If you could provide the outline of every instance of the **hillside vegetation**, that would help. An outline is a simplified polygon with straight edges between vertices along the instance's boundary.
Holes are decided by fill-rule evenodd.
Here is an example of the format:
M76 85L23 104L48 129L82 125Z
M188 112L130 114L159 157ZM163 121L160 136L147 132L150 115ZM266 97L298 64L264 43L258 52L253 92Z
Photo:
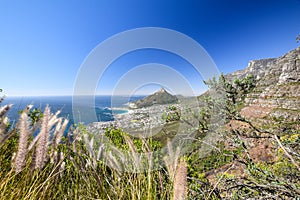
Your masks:
M299 48L278 59L275 64L261 61L261 65L273 65L270 69L276 68L278 73L271 74L250 70L256 73L242 72L211 79L205 82L209 88L208 92L198 98L202 105L200 109L186 117L179 116L180 112L164 116L168 123L174 123L174 120L185 123L195 120L199 126L193 128L193 137L186 150L166 139L162 140L151 138L135 138L119 129L110 128L106 130L105 135L108 140L103 140L102 136L89 133L84 125L76 125L66 132L67 119L60 118L58 113L52 114L49 106L41 113L30 105L22 111L16 124L12 125L6 115L12 105L2 105L0 109L0 199L139 199L293 199L300 198L300 126L298 106L293 107L299 100L298 95L289 91L298 87L300 79L282 75L279 71L289 75L290 64L299 73ZM270 104L275 99L287 98L290 106L287 107L285 102ZM277 82L267 82L267 77L272 76ZM166 146L164 155L152 153L162 150ZM212 117L216 112L221 117L216 119ZM39 136L32 137L37 131ZM285 60L295 59L295 62Z

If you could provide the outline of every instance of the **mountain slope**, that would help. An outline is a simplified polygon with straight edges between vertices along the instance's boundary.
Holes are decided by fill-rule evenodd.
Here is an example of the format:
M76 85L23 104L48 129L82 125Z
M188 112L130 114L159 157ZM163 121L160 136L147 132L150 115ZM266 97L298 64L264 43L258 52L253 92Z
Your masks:
M157 104L161 105L164 104L177 103L178 101L177 97L172 95L165 90L166 89L161 88L161 89L153 94L146 97L140 100L137 100L130 103L131 107L135 108L148 107Z
M259 108L263 109L267 109L270 116L289 118L293 118L295 120L299 117L300 105L300 47L297 48L278 58L275 58L249 61L247 68L225 75L229 80L233 80L236 78L243 78L250 74L254 75L257 81L256 88L249 94L245 100L245 104L256 110Z

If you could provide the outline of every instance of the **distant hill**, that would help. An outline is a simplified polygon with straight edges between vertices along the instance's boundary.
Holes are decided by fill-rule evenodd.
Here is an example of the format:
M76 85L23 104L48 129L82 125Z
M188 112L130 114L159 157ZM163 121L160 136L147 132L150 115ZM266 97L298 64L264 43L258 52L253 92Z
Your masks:
M146 97L140 100L137 100L130 103L130 106L133 108L137 108L148 107L150 106L159 104L160 105L165 104L176 103L178 102L178 98L176 96L172 95L169 93L163 88L161 88L161 89L153 94Z

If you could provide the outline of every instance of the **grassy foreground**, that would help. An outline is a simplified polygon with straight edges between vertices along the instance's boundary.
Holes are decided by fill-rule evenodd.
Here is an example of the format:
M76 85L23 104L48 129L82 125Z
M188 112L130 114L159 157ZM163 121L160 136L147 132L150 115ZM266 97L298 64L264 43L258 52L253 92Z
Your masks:
M65 130L69 120L58 117L59 113L52 114L48 106L42 114L29 106L20 113L20 117L15 126L11 127L8 120L5 116L12 105L1 106L0 114L1 118L0 175L0 199L150 199L186 199L188 196L198 198L210 199L217 196L215 191L201 174L195 171L188 161L188 157L181 154L180 149L173 147L168 140L166 156L150 154L162 148L162 142L152 139L139 139L133 138L119 129L111 129L106 131L105 135L114 144L110 146L107 142L107 150L103 148L104 141L87 132L86 128L82 125L70 129L66 135ZM124 159L120 154L120 150L128 152ZM32 137L37 131L39 136ZM140 156L142 152L145 156Z

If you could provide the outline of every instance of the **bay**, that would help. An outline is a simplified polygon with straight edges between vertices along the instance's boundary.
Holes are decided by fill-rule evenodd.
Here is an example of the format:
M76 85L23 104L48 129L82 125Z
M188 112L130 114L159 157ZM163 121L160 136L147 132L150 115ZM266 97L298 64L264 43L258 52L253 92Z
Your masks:
M16 122L19 116L18 111L25 109L27 105L33 105L33 108L37 108L43 111L48 104L53 114L60 109L61 112L59 116L64 117L69 119L70 121L69 125L71 125L75 122L73 121L72 100L72 96L49 96L31 97L5 97L4 101L0 105L1 106L8 104L14 104L10 110L7 115L12 122ZM114 121L114 114L122 114L128 112L128 108L127 103L131 101L137 100L142 98L145 96L95 96L95 102L94 107L98 122L103 121ZM82 123L87 124L95 121L82 121Z

